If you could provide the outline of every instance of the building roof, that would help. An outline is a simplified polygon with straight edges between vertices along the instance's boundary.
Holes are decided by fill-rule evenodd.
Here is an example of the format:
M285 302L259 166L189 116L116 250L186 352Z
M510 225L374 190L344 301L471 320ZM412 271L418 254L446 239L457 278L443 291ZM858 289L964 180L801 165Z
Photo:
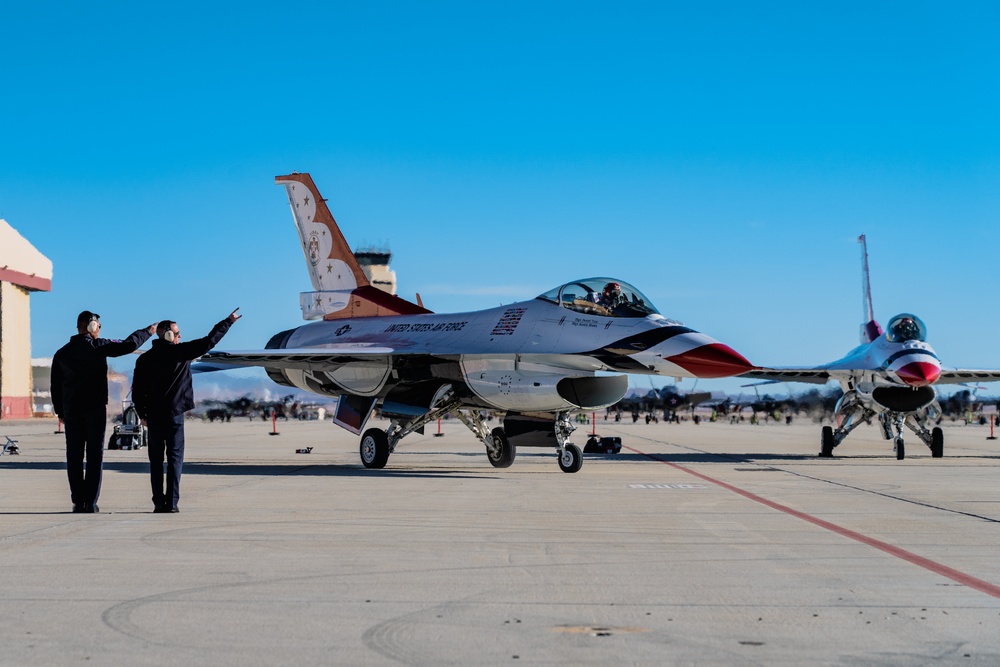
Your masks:
M53 266L51 261L41 253L4 220L0 218L0 281L12 283L30 290L43 291L51 291Z

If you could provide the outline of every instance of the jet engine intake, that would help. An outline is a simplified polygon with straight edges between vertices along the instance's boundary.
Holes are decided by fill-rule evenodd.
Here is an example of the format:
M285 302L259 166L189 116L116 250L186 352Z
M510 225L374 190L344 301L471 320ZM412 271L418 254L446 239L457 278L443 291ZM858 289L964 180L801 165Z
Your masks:
M936 397L934 389L930 385L916 388L879 386L872 390L872 399L880 405L893 412L914 412L929 405L935 401Z
M615 404L623 398L628 389L628 378L624 375L616 376L570 377L564 378L557 383L557 390L560 396L569 402L584 409L597 409Z

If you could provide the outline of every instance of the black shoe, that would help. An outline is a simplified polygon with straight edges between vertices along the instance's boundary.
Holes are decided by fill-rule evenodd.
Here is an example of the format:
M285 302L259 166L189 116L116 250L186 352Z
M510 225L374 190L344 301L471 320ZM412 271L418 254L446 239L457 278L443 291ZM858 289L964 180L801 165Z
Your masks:
M96 503L83 503L80 511L83 513L99 513L100 509Z
M169 512L173 513L177 513L179 512L179 508L175 506L174 506L169 509Z
M171 511L169 506L165 505L158 505L154 507L153 513L168 513Z
M83 513L85 510L85 503L75 503L72 509L72 513Z

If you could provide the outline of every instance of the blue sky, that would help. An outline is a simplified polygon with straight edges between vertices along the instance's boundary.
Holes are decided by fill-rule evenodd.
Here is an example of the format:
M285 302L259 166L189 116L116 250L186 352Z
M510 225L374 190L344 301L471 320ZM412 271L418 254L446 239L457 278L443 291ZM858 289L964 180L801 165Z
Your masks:
M868 234L876 317L881 321L904 309L920 314L945 365L1000 368L999 317L993 286L1000 247L1000 69L995 45L1000 11L990 3L518 3L114 3L5 3L0 16L0 215L54 262L54 292L32 297L33 356L48 356L73 333L75 315L85 307L102 313L106 334L120 335L161 318L177 319L188 337L204 332L238 305L244 315L220 348L259 349L274 332L299 325L298 293L310 288L286 199L272 177L295 170L311 172L351 245L389 245L402 297L419 293L433 311L470 310L530 298L572 278L612 274L641 288L662 312L728 343L757 364L814 364L838 358L856 343L861 314L858 233ZM730 381L698 385L731 389Z

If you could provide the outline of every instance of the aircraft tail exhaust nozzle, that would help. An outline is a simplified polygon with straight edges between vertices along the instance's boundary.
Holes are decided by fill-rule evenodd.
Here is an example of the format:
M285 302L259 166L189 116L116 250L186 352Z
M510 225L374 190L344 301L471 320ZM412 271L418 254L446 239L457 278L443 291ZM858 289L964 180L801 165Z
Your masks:
M909 363L895 371L897 376L908 385L912 387L922 387L930 385L937 381L940 375L941 369L937 364L920 361Z
M667 360L683 368L691 373L696 377L710 379L735 376L752 370L752 364L736 351L724 344L717 342L696 347L682 353L667 358Z

